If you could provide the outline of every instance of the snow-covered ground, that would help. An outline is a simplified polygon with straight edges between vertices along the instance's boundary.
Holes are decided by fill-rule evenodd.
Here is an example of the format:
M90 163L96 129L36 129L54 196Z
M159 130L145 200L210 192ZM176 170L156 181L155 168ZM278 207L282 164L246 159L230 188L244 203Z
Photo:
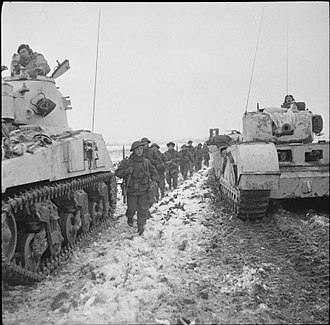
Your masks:
M185 269L194 263L194 256L203 250L200 245L204 227L201 223L205 214L209 214L208 203L208 191L199 180L204 175L201 173L196 175L151 209L153 218L148 220L144 234L140 237L136 233L136 226L133 230L127 226L126 217L121 217L117 225L119 237L105 240L108 236L104 234L104 240L98 243L98 249L107 253L101 258L96 259L92 255L84 263L91 265L96 279L87 282L84 286L78 302L79 307L72 310L55 323L61 324L92 323L102 324L115 323L153 323L168 319L172 313L171 306L178 297L178 291L184 291L193 279L183 275Z
M3 324L9 325L20 324L185 324L290 323L327 323L329 319L329 219L324 217L311 214L302 217L283 211L257 224L244 223L230 214L212 191L209 173L211 169L204 168L183 183L181 178L179 188L168 193L166 197L151 208L152 218L147 221L145 233L138 237L136 223L132 229L126 224L125 208L119 195L116 216L108 222L110 226L92 237L87 244L75 252L70 260L42 283L29 287L11 287L3 293Z

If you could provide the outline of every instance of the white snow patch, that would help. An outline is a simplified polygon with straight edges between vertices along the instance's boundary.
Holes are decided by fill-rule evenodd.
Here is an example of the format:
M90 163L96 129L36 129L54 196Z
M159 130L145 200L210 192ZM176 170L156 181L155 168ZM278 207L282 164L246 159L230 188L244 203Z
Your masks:
M84 324L91 323L95 324L118 323L155 322L168 317L160 312L155 314L151 311L162 303L163 297L170 295L179 287L185 284L186 280L176 276L183 267L192 261L191 256L202 249L198 244L206 228L200 223L210 211L206 197L209 191L203 183L208 169L203 169L181 185L152 208L152 218L147 221L144 234L140 237L135 234L136 229L128 228L125 216L118 221L118 235L107 242L98 244L108 253L94 262L95 282L88 281L83 288L77 308L73 309L55 324L70 324L75 323ZM246 273L242 286L252 281ZM166 320L162 321L166 325Z

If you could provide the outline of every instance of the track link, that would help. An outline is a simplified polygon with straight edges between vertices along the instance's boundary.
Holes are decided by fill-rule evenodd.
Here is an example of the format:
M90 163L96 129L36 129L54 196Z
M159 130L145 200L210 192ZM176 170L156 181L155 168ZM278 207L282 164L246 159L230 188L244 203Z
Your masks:
M235 215L242 220L253 220L262 219L266 214L268 207L270 194L270 190L252 190L254 191L241 190L230 186L221 180L220 179L217 190L220 196Z
M117 189L115 176L110 172L86 176L77 179L55 182L50 185L34 187L19 193L14 193L2 200L2 214L6 214L17 213L18 210L22 210L24 207L28 209L35 203L53 199L60 196L67 194L71 191L85 189L100 182L106 183L109 187L111 194L109 198L110 202L110 209L107 213L111 214L114 212L116 203L116 193ZM88 237L92 234L102 229L107 219L103 218L97 226L91 226L88 231L79 233L73 243L63 247L58 255L42 260L41 264L36 272L32 272L16 262L14 258L10 261L4 256L2 251L2 281L11 284L22 284L24 285L42 281L65 261L69 259L73 252L80 246L84 239Z

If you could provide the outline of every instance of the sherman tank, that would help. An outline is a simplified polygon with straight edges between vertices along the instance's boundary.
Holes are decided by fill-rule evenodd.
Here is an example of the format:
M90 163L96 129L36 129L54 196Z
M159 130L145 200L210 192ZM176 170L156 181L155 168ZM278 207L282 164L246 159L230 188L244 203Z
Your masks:
M105 225L105 221L114 211L116 203L116 182L112 163L102 135L85 130L73 130L68 126L67 110L71 109L69 96L63 96L56 85L55 80L70 68L69 61L65 60L62 64L58 64L51 77L41 76L31 79L22 68L19 74L2 78L2 232L2 278L3 282L24 284L42 280L66 258L70 255L78 240L88 235L92 230Z
M211 129L208 145L218 187L220 194L239 218L245 220L262 219L266 214L270 201L277 200L284 202L292 201L296 203L300 200L307 201L307 199L321 199L329 202L329 141L318 141L316 135L321 133L323 126L322 117L311 112L306 106L304 102L293 102L289 104L284 103L279 107L258 108L253 112L245 112L243 116L243 133L235 138L229 134L219 135L218 129Z

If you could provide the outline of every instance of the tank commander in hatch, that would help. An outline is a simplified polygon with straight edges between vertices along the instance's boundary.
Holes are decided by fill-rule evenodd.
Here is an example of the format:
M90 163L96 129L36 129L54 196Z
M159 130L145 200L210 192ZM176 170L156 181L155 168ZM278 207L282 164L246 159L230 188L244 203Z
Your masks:
M35 78L39 75L46 76L51 70L46 60L42 54L33 51L28 44L21 44L18 48L17 53L19 54L14 54L12 58L11 71L12 76L20 74L20 67L24 67L26 72L31 78Z
M284 101L284 103L280 106L283 108L290 108L293 103L295 103L295 100L293 96L291 95L286 95Z

